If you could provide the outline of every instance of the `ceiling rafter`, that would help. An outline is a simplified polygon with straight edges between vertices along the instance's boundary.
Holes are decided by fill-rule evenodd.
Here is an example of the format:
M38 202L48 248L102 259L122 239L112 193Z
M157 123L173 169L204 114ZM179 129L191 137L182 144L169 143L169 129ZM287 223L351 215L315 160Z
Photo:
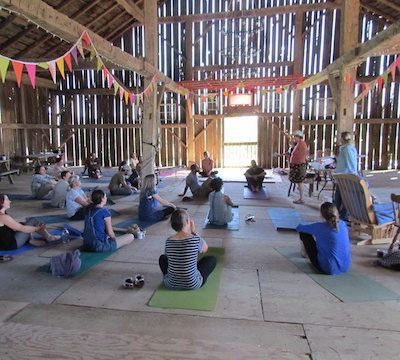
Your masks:
M2 30L10 24L11 24L16 17L16 15L12 15L14 14L10 15L4 20L4 21L0 23L0 30Z
M381 16L393 23L397 20L393 17L389 15L384 13L378 9L369 5L363 3L362 2L361 7L368 12Z
M129 14L135 19L142 24L144 23L144 14L143 10L139 8L136 4L131 1L125 0L116 0L117 3Z
M0 52L6 49L11 45L17 42L23 37L29 33L34 29L37 27L34 25L28 25L26 28L20 31L16 34L1 44L0 45Z
M398 5L392 1L386 0L376 0L377 2L385 5L400 13L400 5Z

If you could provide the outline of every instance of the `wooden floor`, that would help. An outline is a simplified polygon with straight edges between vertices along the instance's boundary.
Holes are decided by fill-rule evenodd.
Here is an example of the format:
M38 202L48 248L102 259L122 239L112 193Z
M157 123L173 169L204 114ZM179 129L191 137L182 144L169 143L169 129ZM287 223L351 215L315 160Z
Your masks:
M318 204L329 197L330 191L323 192L321 198L309 198L307 205L292 205L293 198L287 198L288 182L284 177L283 183L267 185L271 200L244 200L242 183L225 183L225 190L240 206L240 231L201 230L208 204L185 203L201 234L210 245L225 247L222 278L217 307L211 312L149 308L147 303L162 278L157 262L167 236L172 233L167 222L161 222L149 228L145 240L137 241L114 254L79 278L59 279L36 271L39 266L48 262L50 257L78 245L77 241L49 248L39 248L15 257L13 261L0 265L0 359L251 359L399 359L397 341L400 330L399 301L342 303L277 252L276 247L291 245L299 246L295 232L275 232L266 210L266 206L297 207L305 220L318 219ZM400 284L397 273L372 266L377 246L359 247L353 245L353 268L380 282L393 291L400 293ZM398 186L397 171L369 175L368 179L376 195L383 201ZM47 213L63 213L63 210L42 209L40 201L12 201L11 215L21 220L28 216ZM180 205L179 193L183 190L185 173L181 171L162 180L161 195ZM112 207L122 214L112 219L114 223L136 216L138 199L133 196L117 200ZM4 180L0 182L0 193L28 193L30 177L22 174L12 187ZM142 289L126 290L121 287L122 279L140 273L144 275L146 283ZM256 223L245 224L244 217L248 214L255 215ZM73 225L82 228L82 222Z

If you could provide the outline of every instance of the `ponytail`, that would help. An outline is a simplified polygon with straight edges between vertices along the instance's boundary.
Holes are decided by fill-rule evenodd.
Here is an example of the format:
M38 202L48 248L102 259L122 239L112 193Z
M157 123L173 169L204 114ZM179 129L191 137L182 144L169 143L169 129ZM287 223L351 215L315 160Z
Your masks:
M321 213L322 216L333 229L338 230L339 220L339 213L336 207L333 203L327 202L326 202L322 204L320 209Z

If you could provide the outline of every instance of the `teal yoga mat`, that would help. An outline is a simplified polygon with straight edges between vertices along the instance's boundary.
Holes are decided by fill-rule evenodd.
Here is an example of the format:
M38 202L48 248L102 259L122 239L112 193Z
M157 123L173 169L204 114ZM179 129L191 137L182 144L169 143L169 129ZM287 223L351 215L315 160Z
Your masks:
M275 249L284 256L317 283L341 301L344 302L366 302L392 300L400 300L400 295L388 289L377 281L373 280L368 277L353 270L348 273L334 276L317 273L312 266L309 260L301 256L298 249L295 247L284 247Z
M267 208L268 215L274 226L277 230L295 230L300 223L304 222L301 217L299 213L296 209L290 208Z
M81 252L80 258L81 260L81 267L79 271L74 275L74 277L78 276L86 272L103 261L115 252L115 251L111 252L104 252L100 253L86 252ZM39 272L43 272L50 273L50 264L41 265L38 269Z
M182 309L197 310L210 311L214 310L217 302L221 276L222 272L222 259L225 251L224 248L214 248L210 247L208 251L205 255L214 255L217 259L217 264L215 269L210 275L202 288L194 290L173 290L167 289L162 283L154 293L148 304L149 306L154 307L172 309Z
M224 229L234 231L238 231L239 229L239 208L232 208L233 217L232 221L228 223L225 225L220 225L210 224L208 220L208 212L207 214L204 225L203 229Z
M140 228L144 229L148 227L157 223L158 222L148 222L142 221L138 219L129 219L124 221L123 221L114 225L114 227L119 228L127 228L133 225L133 224L137 224Z

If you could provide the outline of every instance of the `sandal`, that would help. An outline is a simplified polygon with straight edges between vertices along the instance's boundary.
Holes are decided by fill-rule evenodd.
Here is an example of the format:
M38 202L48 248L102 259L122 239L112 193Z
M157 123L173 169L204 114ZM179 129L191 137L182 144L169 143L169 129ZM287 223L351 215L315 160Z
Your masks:
M292 202L295 204L304 204L305 202L306 201L302 200L299 199Z
M0 255L0 263L2 263L10 261L14 258L13 257L8 255Z
M140 275L136 275L134 281L134 287L139 288L143 287L145 282L143 276L139 274Z
M132 289L134 286L134 282L133 278L129 278L125 280L123 286L128 289Z

